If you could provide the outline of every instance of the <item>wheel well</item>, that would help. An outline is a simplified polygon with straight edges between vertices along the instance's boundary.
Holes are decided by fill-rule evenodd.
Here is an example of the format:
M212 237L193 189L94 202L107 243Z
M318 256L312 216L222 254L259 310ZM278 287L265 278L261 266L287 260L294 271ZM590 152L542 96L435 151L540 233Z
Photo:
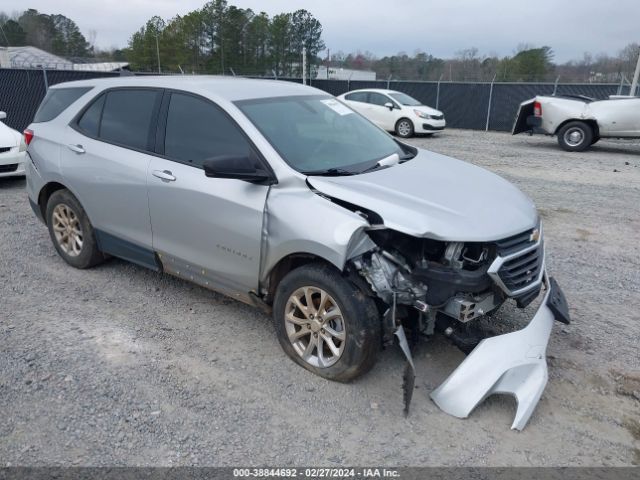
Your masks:
M42 214L45 223L45 225L47 221L46 216L46 209L48 201L51 196L54 192L59 190L66 189L65 186L57 182L50 182L43 187L40 191L38 198L38 205Z
M590 119L577 119L573 118L575 119L570 119L563 122L559 125L554 133L557 135L561 128L563 128L567 124L571 122L581 122L586 124L590 126L594 135L595 136L599 137L599 127L596 120Z
M308 253L294 253L282 258L271 270L267 277L266 293L265 302L268 304L272 304L277 287L283 278L291 271L304 265L315 263L322 263L337 268L332 263L316 255Z
M398 123L402 121L402 120L406 120L409 121L414 127L414 124L412 120L410 118L406 117L401 117L396 121L395 125L397 128Z

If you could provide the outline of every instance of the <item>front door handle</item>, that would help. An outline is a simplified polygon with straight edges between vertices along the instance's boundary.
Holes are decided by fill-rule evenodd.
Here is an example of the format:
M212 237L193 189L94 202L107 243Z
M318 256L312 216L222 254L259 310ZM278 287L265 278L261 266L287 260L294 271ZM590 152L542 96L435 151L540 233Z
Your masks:
M67 147L72 151L78 154L84 154L85 152L85 150L82 145L78 144L68 144Z
M170 181L175 181L176 177L172 175L172 172L167 170L162 170L164 171L158 170L154 170L152 173L154 176L163 180Z

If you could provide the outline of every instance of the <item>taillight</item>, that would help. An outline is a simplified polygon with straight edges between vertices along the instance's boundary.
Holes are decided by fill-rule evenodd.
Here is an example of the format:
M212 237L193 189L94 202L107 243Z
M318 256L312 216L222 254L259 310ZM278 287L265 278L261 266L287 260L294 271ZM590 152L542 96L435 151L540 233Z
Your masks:
M543 116L542 115L542 107L540 102L536 101L535 103L534 101L534 106L533 110L534 116L539 117Z
M24 135L24 140L27 146L30 144L34 136L34 132L32 130L28 129L27 129L23 131Z

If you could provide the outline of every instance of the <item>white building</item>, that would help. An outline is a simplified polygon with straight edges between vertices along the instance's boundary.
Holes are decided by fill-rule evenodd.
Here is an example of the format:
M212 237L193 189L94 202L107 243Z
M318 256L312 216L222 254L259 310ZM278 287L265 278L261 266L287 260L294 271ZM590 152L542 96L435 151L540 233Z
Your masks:
M317 67L317 73L316 78L319 79L344 80L364 80L368 81L372 80L376 80L376 73L372 71L349 69L330 67L329 68L327 73L327 67L322 65Z

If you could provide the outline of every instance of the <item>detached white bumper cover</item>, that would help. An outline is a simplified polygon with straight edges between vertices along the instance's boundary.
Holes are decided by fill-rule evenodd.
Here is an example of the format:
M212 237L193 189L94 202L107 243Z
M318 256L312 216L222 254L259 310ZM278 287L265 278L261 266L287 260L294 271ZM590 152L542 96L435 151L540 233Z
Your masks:
M462 363L431 395L434 402L446 413L461 418L466 418L481 401L493 394L500 393L513 395L518 403L516 415L511 428L521 430L525 427L537 404L547 383L548 376L546 360L546 349L555 317L562 316L558 320L568 322L568 314L564 297L556 282L545 277L546 293L540 307L527 327L518 331L485 339L472 351ZM549 303L551 298L560 304L560 310Z

